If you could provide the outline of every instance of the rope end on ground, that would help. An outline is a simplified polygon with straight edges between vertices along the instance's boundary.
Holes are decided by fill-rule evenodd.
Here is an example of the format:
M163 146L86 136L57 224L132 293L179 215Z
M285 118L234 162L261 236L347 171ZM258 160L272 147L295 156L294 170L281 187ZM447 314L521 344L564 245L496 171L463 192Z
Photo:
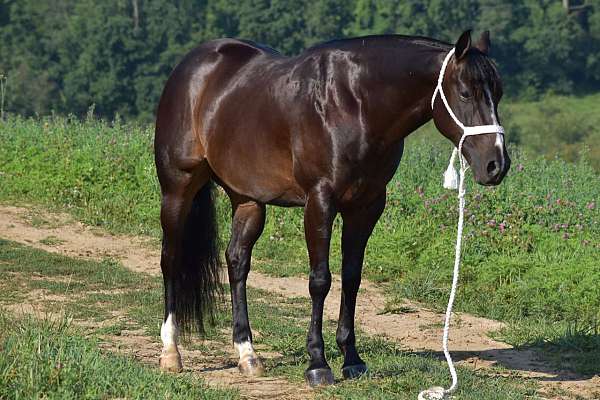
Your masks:
M440 387L432 387L428 389L420 392L418 398L418 400L441 400L445 398L445 392L444 388Z

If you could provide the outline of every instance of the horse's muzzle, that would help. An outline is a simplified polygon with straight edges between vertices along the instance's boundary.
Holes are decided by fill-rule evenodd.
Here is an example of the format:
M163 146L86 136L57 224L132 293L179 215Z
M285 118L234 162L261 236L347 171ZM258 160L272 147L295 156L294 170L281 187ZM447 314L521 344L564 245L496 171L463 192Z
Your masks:
M476 174L475 179L479 184L486 186L495 186L500 184L503 180L510 168L511 162L510 158L505 151L503 157L500 157L489 160L483 165L485 165L483 169L480 174Z

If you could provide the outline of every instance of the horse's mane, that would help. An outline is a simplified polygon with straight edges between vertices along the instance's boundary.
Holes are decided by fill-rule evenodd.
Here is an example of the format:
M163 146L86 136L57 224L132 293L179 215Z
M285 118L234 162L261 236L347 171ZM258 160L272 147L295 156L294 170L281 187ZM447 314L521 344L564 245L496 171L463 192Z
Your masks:
M448 52L454 45L440 40L421 36L414 36L394 34L385 34L383 35L371 35L359 37L336 39L317 44L305 50L304 53L335 48L348 48L373 45L410 45L423 46ZM491 82L490 90L493 92L497 91L501 82L497 68L492 59L473 46L469 51L465 66L466 74L466 78L472 82L475 88L481 87L481 83L486 82Z
M451 44L443 41L421 36L414 36L395 34L384 34L382 35L371 35L359 37L336 39L331 40L317 44L307 49L307 51L329 48L344 47L349 45L366 44L410 44L421 45L435 48L447 51L453 46Z

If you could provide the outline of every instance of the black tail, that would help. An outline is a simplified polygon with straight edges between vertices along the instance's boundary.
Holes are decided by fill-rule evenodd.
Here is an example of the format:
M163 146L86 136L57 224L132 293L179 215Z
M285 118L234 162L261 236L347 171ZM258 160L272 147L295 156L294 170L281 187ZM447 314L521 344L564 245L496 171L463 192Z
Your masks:
M184 336L195 331L201 334L205 332L205 323L213 325L216 306L221 299L222 287L220 280L220 272L221 266L218 242L219 241L213 194L213 184L209 182L200 189L195 196L188 216L185 223L182 252L180 261L173 272L172 279L175 291L175 317L181 331Z

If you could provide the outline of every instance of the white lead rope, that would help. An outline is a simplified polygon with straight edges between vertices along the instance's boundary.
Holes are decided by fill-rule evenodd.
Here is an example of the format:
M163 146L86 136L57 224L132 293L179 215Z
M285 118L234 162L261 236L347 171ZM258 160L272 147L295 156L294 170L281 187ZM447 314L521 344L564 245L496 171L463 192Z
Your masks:
M458 189L459 212L452 285L445 316L442 345L444 353L452 380L451 386L447 389L440 387L432 387L419 393L418 400L439 400L454 392L458 386L458 379L455 367L448 348L449 333L453 306L458 286L460 265L465 202L465 190L464 186L465 174L469 167L467 162L462 153L463 142L469 136L492 133L504 134L504 128L499 125L483 125L466 127L456 116L450 107L442 88L443 80L448 63L455 51L454 47L447 55L442 65L438 79L438 83L432 97L431 105L432 109L438 92L447 111L456 124L463 130L463 134L459 142L458 147L453 150L449 165L444 175L444 187L448 189ZM457 155L460 163L459 175L455 170L454 166Z

